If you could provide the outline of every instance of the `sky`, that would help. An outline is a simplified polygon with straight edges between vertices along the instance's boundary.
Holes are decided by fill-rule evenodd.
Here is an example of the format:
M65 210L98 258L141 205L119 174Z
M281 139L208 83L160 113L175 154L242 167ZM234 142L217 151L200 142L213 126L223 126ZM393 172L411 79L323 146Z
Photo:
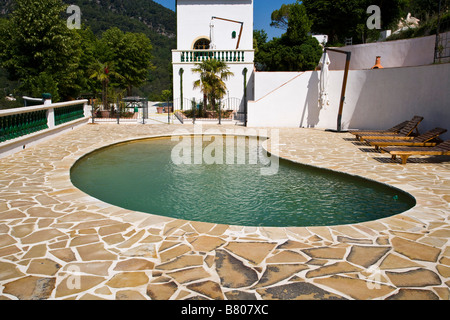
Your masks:
M284 31L270 26L271 18L271 13L275 10L279 9L282 4L286 4L295 3L295 0L254 0L254 30L260 30L262 29L266 31L268 35L268 41L274 37L280 37ZM175 11L175 0L152 0L158 3L174 11Z

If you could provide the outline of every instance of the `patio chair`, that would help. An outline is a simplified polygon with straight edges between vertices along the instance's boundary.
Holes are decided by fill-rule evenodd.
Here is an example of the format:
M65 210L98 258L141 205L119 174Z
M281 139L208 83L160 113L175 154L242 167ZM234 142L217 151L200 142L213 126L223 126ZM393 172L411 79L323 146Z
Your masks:
M361 141L367 140L370 139L402 139L404 140L413 139L413 138L412 134L414 130L417 130L417 127L423 119L423 117L418 116L414 116L412 120L408 121L408 122L398 133L376 134L370 134L358 136L357 137Z
M388 134L397 133L408 124L409 121L405 121L393 127L385 130L364 130L350 131L350 133L356 136L357 139L359 136L371 134Z
M407 146L428 147L432 147L443 141L437 140L440 134L444 134L448 130L441 128L436 128L409 140L391 139L370 140L372 139L365 140L366 142L375 147L377 151L380 147L389 146Z
M424 155L435 156L450 155L450 140L441 143L433 147L392 147L394 146L387 147L383 147L382 150L392 155L392 159L395 160L397 156L400 156L402 160L402 164L406 164L409 157L413 155Z

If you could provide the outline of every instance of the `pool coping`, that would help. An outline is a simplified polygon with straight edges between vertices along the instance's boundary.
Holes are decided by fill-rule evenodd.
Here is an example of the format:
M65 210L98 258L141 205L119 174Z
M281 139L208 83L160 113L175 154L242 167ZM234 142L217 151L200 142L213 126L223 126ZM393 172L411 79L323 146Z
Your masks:
M448 169L438 164L410 164L406 165L370 163L375 169L365 172L344 163L338 166L323 155L328 152L325 148L319 153L307 149L312 146L321 148L332 140L345 150L337 150L341 160L346 158L342 153L350 150L354 156L350 162L363 167L370 156L358 156L359 150L342 136L314 129L280 129L280 141L286 144L273 154L291 161L359 176L403 190L416 198L416 206L404 213L379 220L348 225L325 227L253 227L231 226L192 222L121 209L98 200L75 188L70 181L70 168L82 156L104 147L132 140L176 136L180 133L166 134L178 126L136 126L136 136L124 129L115 137L105 138L97 143L88 143L74 152L52 162L54 168L44 173L46 186L53 188L53 192L43 193L59 204L45 205L41 202L38 207L47 207L55 211L57 206L66 203L70 207L88 207L83 212L92 213L92 217L69 218L67 222L62 222L59 215L45 230L58 229L58 237L36 243L48 247L42 259L58 262L59 269L51 276L29 271L38 257L26 259L30 254L30 238L42 228L34 226L31 234L21 237L14 234L12 226L33 220L30 209L13 209L22 212L21 218L3 219L2 212L10 215L13 208L11 199L5 209L0 206L0 225L8 232L0 232L7 241L5 247L0 246L0 260L13 276L3 279L0 275L0 298L14 299L21 282L37 278L54 279L53 289L44 298L51 299L115 299L126 297L181 299L197 297L213 299L253 297L259 299L295 299L307 287L315 292L314 298L375 299L415 297L448 299L450 250L447 245L450 228L448 221L448 203L444 197L422 190L427 183L433 187L439 179L441 185L448 186L450 179ZM89 260L100 264L108 261L110 252L112 264L96 285L72 293L63 286L68 277L67 266L80 264L83 268ZM118 232L125 241L117 243L105 242L101 227L89 228L89 233L98 234L98 248L85 243L72 246L74 239L87 237L75 226L108 219L130 225L123 233ZM136 256L151 263L157 268L117 271L119 264L131 258L126 252L144 246L150 251ZM416 177L421 167L432 167L437 179L421 182L423 188L417 188L405 179L396 179L391 174L399 170L405 176ZM168 272L158 266L194 257L204 257L202 264L187 263ZM233 270L237 265L248 279L244 286L234 283ZM141 277L136 286L117 284L119 278L127 276ZM92 126L86 125L64 135L77 142L76 132L90 133ZM75 252L74 260L66 261L54 255L64 250ZM80 248L97 248L100 254L91 260ZM19 158L43 145L38 145L6 159ZM291 296L283 296L276 290L283 288L295 289ZM111 133L112 126L100 125L97 130ZM172 295L162 297L158 292L171 289ZM144 239L142 234L154 237L155 243ZM306 148L301 142L313 138L314 145L309 142ZM42 216L37 216L35 224L46 219ZM33 200L43 194L36 189ZM152 282L161 277L166 278L166 282ZM208 240L219 245L206 246ZM380 289L370 289L371 284L376 284ZM83 275L94 277L92 270ZM54 138L49 144L59 145ZM418 278L426 278L423 282L416 283ZM195 130L195 126L188 126L189 130ZM247 133L253 129L242 129ZM254 248L254 252L248 252L249 248Z

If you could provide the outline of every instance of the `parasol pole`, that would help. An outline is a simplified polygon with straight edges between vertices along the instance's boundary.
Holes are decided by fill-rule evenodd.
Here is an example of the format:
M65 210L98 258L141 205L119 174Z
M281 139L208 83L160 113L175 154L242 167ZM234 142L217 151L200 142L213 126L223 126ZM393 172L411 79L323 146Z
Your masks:
M343 84L341 94L340 104L338 113L337 124L337 128L336 132L343 132L342 129L342 118L343 110L345 99L346 90L348 78L349 69L351 57L351 52L340 50L328 48L325 48L325 53L328 51L338 52L339 53L346 54L346 62L344 74Z

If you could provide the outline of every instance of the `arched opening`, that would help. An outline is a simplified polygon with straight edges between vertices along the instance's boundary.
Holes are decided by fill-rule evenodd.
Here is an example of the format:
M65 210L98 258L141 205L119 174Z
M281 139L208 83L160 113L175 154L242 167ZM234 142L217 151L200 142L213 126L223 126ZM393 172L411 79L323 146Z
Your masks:
M209 49L210 44L210 40L206 38L199 38L194 44L193 49L196 50L205 50Z

